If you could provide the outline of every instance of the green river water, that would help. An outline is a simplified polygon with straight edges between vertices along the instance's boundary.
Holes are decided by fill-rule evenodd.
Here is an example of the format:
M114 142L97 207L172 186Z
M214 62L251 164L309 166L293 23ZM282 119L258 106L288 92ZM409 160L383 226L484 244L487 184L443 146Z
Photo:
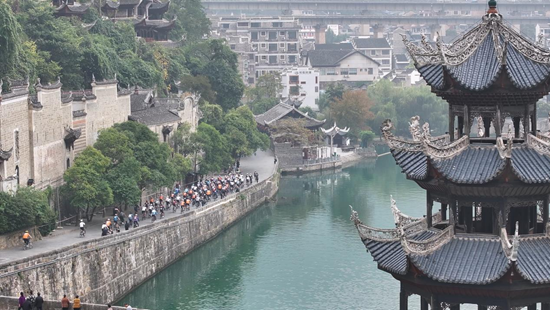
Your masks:
M423 216L425 206L425 192L402 174L391 156L385 156L375 161L363 162L340 172L282 178L276 201L259 208L213 240L178 261L124 297L118 304L129 302L132 306L154 310L161 309L232 309L246 310L271 309L398 309L399 283L388 274L378 269L358 237L357 232L350 220L350 204L358 211L360 217L367 225L385 228L394 227L390 204L390 195L394 196L400 209L408 215ZM419 309L419 297L411 296L409 309Z

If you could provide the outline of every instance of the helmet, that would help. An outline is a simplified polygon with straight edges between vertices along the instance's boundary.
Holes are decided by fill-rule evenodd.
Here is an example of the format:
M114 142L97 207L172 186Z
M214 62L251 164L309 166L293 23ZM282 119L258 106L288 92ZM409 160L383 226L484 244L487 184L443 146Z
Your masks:
M30 231L26 230L25 233L28 233Z
M83 219L80 219L81 222L83 222Z

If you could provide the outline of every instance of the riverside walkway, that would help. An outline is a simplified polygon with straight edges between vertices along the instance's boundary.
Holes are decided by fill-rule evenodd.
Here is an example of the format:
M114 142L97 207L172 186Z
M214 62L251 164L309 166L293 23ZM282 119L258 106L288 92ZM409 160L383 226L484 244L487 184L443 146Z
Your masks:
M86 237L82 238L79 235L79 228L74 226L65 227L56 231L50 236L45 237L41 240L33 242L33 249L23 250L22 245L17 247L0 250L0 265L11 261L40 254L92 239L101 238L101 226L105 219L100 216L95 215L91 223L86 222ZM256 170L259 174L259 181L265 180L275 173L274 154L269 150L267 151L259 151L254 155L241 159L240 164L240 169L242 173L252 173ZM157 219L153 224L149 218L140 222L140 226L158 225L167 219L173 218L182 215L179 210L175 213L171 210L166 210L164 219ZM191 210L196 210L205 209L224 202L232 198L236 194L234 193L223 199L210 202L204 206L197 208L192 206ZM126 231L122 225L120 233L114 234L124 234L132 231L133 227ZM112 218L111 214L106 214L106 217ZM127 213L132 209L128 209Z

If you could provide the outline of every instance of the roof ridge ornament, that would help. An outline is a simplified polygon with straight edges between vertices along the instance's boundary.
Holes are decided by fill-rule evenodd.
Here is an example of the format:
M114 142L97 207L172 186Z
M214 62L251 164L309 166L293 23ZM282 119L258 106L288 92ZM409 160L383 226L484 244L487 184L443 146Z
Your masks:
M423 135L422 134L420 130L420 125L419 120L420 122L420 117L417 115L410 118L409 126L409 130L413 139L413 141L418 142L416 141L421 141Z
M488 3L489 8L487 12L487 14L498 14L497 5L497 1L495 0L489 0Z

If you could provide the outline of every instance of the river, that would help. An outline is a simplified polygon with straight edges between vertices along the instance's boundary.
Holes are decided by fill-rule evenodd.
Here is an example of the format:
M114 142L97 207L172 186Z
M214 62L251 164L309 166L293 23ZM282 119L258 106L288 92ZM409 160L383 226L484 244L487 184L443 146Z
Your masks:
M376 161L364 162L335 173L282 178L276 202L261 207L213 240L173 264L123 298L118 304L129 303L133 306L154 310L191 309L257 310L266 309L398 309L399 283L390 274L379 270L361 242L354 226L350 221L350 204L357 210L361 219L368 225L385 228L394 227L390 204L390 195L394 196L400 209L408 215L422 216L425 208L425 192L402 174L391 156L384 156ZM409 309L419 309L419 296L411 296Z

